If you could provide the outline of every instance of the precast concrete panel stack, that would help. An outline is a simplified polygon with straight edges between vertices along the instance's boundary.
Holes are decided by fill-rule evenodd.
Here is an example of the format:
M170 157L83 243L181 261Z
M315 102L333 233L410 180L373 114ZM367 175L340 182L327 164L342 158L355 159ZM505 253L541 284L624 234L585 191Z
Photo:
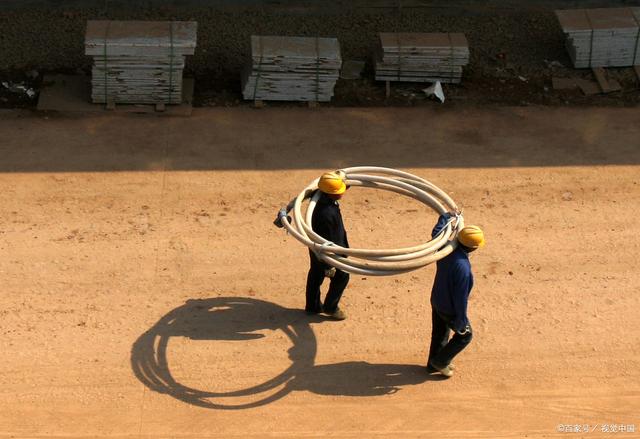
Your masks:
M242 77L242 89L244 100L273 100L329 102L334 94L335 84L339 76L342 61L339 43L336 38L269 36L251 36L251 60Z
M457 83L461 82L463 67L469 63L469 47L465 35L461 33L380 33L380 43L375 67L376 80L391 81L430 82Z
M97 103L179 104L182 100L183 72L185 65L185 56L195 54L197 23L176 21L88 21L85 42L85 54L93 57L92 78L92 102Z
M598 9L587 9L557 10L556 15L565 34L565 45L575 68L604 67L622 67L640 64L640 8L600 8Z

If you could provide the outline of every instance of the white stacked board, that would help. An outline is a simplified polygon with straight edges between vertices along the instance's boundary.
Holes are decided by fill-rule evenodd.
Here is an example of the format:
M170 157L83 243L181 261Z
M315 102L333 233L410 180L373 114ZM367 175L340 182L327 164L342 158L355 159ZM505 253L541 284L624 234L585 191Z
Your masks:
M556 14L565 35L565 45L575 68L604 67L622 67L635 65L640 63L640 8L599 8L592 9L557 10Z
M631 12L639 26L638 35L636 41L633 66L640 65L640 7L630 7Z
M461 33L380 33L380 43L377 55L375 70L376 80L393 81L428 82L457 83L461 82L463 67L469 63L469 48L465 35Z
M242 76L242 89L244 100L270 100L326 102L331 100L336 82L339 77L342 62L339 44L337 38L268 36L251 36L251 60Z
M97 103L105 103L180 104L182 99L183 72L185 65L185 56L194 54L196 43L197 22L161 21L88 21L85 39L85 54L92 56L94 61L92 69L92 102Z

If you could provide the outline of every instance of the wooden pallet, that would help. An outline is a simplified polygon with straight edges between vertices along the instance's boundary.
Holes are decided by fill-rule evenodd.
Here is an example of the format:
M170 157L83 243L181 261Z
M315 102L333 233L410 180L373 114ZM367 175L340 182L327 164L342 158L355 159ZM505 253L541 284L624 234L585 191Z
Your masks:
M602 93L610 93L620 91L621 87L619 83L615 80L609 79L604 68L600 67L592 68L592 71L597 81L599 86Z
M254 100L253 103L253 107L257 109L261 109L265 107L266 105L264 100ZM308 108L318 108L320 104L320 102L316 101L306 101Z

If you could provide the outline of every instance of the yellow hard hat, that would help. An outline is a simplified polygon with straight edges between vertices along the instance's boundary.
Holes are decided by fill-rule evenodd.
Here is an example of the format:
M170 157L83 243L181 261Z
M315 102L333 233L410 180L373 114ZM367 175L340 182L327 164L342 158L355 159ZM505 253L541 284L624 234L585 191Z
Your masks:
M472 249L476 249L484 246L485 242L484 234L482 230L477 226L473 225L469 225L464 227L458 234L458 241L463 245L468 248Z
M319 180L318 185L319 188L323 193L336 195L344 193L346 189L346 185L341 175L337 172L327 172L322 175Z

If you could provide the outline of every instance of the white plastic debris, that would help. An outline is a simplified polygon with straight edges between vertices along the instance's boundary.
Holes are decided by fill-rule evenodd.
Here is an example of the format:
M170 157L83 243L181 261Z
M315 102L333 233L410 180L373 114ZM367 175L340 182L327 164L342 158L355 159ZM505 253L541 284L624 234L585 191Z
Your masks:
M443 104L445 100L445 96L440 81L438 81L429 87L425 89L423 89L423 91L427 96L428 97L436 97Z
M31 98L35 96L36 92L31 88L24 86L26 85L20 84L16 84L4 81L2 84L3 86L13 93L24 94Z
M545 59L544 62L548 68L564 68L565 66L560 62L555 60L551 61Z

